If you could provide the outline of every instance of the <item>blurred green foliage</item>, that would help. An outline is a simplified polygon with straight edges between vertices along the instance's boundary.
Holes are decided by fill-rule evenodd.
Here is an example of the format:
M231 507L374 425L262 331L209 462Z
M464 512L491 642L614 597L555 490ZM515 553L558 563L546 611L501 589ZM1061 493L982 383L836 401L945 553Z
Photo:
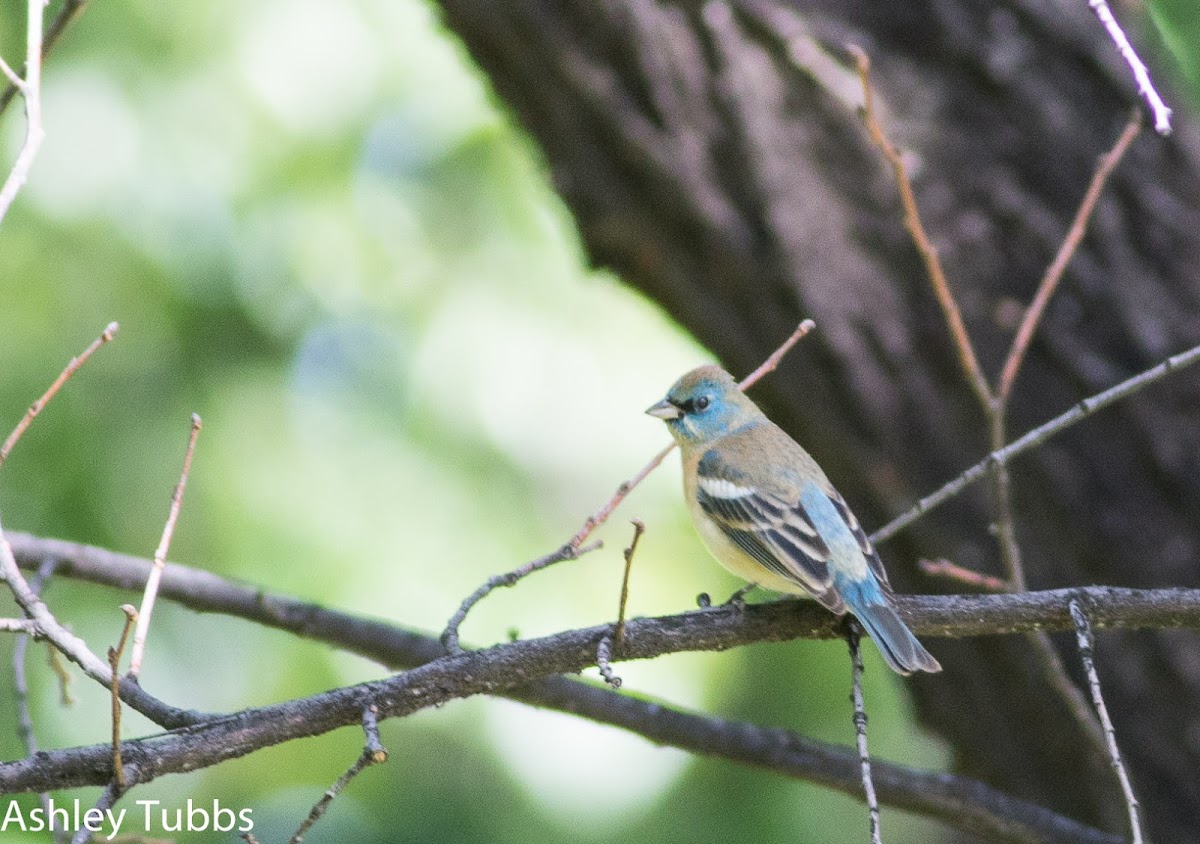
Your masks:
M1156 31L1166 51L1174 61L1159 61L1157 66L1173 74L1179 83L1177 87L1180 93L1189 96L1193 103L1200 103L1200 5L1192 0L1150 0L1147 6Z
M0 428L8 430L65 363L114 318L123 328L33 426L0 477L0 510L5 526L150 556L157 542L194 410L206 421L171 558L299 596L435 631L479 581L554 547L666 438L659 425L640 414L680 372L706 357L653 306L608 276L588 271L569 217L550 189L535 150L493 102L479 73L421 0L213 2L167 6L148 0L94 2L56 50L45 72L46 142L26 188L0 229ZM867 826L859 803L819 788L654 746L615 730L501 701L469 700L382 727L392 760L363 774L310 834L308 841L433 842L851 840ZM155 615L143 685L172 704L233 711L381 675L378 666L233 619L200 616L162 602ZM686 706L849 744L848 671L841 645L799 643L617 666L629 688ZM362 747L358 731L344 730L140 788L129 798L252 807L259 841L283 841ZM608 549L493 596L472 615L463 636L479 644L613 619L627 527L619 517L603 533ZM650 524L633 572L632 614L679 612L701 591L723 594L737 586L700 549L682 509L674 463L631 496L623 511ZM62 707L41 646L30 648L31 704L43 748L106 740L106 693L78 679L73 707ZM870 651L867 689L875 754L922 767L944 765L945 752L914 724L901 687ZM47 593L52 608L101 654L120 632L122 593L58 580ZM13 64L22 53L23 2L4 0L0 52ZM888 811L888 841L934 841L937 827ZM1155 3L1174 45L1196 28L1188 3ZM25 127L18 103L4 115L0 147L11 162ZM24 754L12 728L0 731L3 759ZM12 695L0 695L0 725L15 725ZM153 725L129 714L126 735L153 733ZM179 842L231 839L206 832L178 837ZM6 667L13 639L0 640Z

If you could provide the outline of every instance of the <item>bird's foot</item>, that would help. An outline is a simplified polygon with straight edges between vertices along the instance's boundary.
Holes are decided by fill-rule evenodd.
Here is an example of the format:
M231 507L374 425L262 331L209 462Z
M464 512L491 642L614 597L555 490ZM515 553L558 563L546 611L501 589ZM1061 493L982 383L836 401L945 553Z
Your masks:
M744 613L746 605L745 595L757 587L755 583L748 583L734 592L724 605L734 608L740 614Z

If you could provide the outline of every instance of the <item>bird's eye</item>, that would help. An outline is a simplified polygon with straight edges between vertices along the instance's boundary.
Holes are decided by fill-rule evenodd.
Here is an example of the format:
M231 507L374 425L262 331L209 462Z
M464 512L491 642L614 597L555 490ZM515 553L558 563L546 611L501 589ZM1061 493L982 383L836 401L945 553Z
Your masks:
M708 396L701 396L695 400L694 407L699 411L705 411L709 406L711 401Z

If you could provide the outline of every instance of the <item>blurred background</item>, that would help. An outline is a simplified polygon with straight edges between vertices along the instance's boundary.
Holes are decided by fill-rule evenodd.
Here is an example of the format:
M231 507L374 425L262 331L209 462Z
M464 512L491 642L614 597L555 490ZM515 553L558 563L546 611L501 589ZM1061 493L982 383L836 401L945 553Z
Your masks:
M478 583L557 546L668 438L660 423L641 415L681 372L711 358L651 304L607 274L591 272L534 149L494 103L484 80L423 0L212 2L165 7L147 0L102 0L72 26L45 67L45 142L28 184L0 228L0 430L8 431L67 361L114 319L122 329L39 418L0 475L0 511L5 527L152 556L181 462L192 411L205 422L171 559L340 608L435 632ZM611 728L502 701L474 698L381 727L391 760L356 779L307 841L676 841L752 839L851 840L867 823L858 802L812 786L655 746ZM630 517L648 524L632 575L631 614L683 612L702 590L722 599L739 585L700 548L682 507L676 459L635 492L601 534L607 548L494 595L469 617L463 640L480 645L613 620ZM155 614L142 685L173 705L231 711L382 676L379 666L237 620L202 616L160 602ZM799 642L617 665L628 689L678 705L850 744L849 672L841 644ZM252 808L259 841L283 841L361 749L361 733L348 729L137 789L131 798ZM109 733L106 691L78 677L64 707L41 645L30 648L31 705L43 749L103 741ZM914 725L902 686L869 649L866 691L876 756L927 769L945 765L945 749ZM100 653L118 637L125 593L55 580L46 595L51 607ZM1188 0L1155 3L1151 9L1180 78L1200 80L1200 14ZM3 0L0 54L17 66L23 54L24 2ZM885 808L887 841L936 841L940 827ZM0 757L21 757L11 694L0 695ZM0 122L5 173L24 136L19 100ZM0 639L0 676L9 678L12 636ZM127 737L156 731L129 713ZM205 833L176 837L182 843L232 837ZM94 801L97 790L55 796Z

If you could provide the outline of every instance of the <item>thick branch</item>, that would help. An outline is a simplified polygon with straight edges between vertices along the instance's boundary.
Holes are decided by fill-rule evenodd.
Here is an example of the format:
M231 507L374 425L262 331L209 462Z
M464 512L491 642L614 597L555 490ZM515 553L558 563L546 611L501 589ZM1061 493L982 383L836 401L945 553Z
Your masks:
M555 675L504 692L508 697L628 729L654 741L811 781L857 796L861 790L856 757L847 751L791 733L674 710L654 702L624 696L574 679ZM160 594L194 609L226 613L328 642L395 667L415 665L444 653L437 640L376 621L362 619L227 581L203 571L167 564ZM921 771L876 761L873 770L880 798L886 804L935 817L953 825L1002 840L1026 842L1117 842L1116 838L966 778ZM57 560L60 574L137 591L152 563L92 547L16 534L8 535L23 565L48 557ZM35 787L34 777L77 783L90 776L100 781L109 769L110 749L97 747L58 751L21 770L0 767L0 788ZM156 737L153 754L179 766L173 756L191 754L190 731L185 735ZM125 759L140 760L147 751L146 742L125 742ZM139 783L168 770L145 770L136 767Z

